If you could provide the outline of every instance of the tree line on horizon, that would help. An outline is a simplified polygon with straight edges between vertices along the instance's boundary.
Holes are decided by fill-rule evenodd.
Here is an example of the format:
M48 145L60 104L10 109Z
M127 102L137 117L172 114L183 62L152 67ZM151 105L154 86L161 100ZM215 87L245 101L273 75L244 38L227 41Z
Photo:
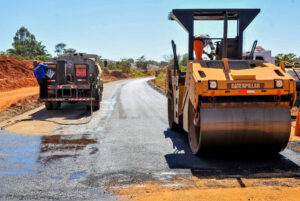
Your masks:
M45 61L53 56L47 52L46 46L42 44L42 42L37 40L34 34L33 34L26 28L23 26L18 29L13 39L12 48L0 52L0 56L8 56L16 58L20 60L27 59L33 60L33 59ZM131 58L125 59L121 59L120 61L116 61L109 64L108 68L112 69L117 68L124 65L128 70L128 66L134 63L137 68L146 69L149 64L154 65L160 67L169 67L173 66L173 55L168 55L164 57L164 61L147 60L145 56L142 56L135 60ZM279 61L284 61L288 63L294 63L300 60L294 53L290 53L286 54L280 53L275 56L275 59ZM58 56L64 53L75 53L78 51L73 48L65 48L68 46L62 42L55 45L55 52ZM180 67L185 68L188 60L187 53L182 55L178 55L179 59ZM128 71L127 69L123 71Z

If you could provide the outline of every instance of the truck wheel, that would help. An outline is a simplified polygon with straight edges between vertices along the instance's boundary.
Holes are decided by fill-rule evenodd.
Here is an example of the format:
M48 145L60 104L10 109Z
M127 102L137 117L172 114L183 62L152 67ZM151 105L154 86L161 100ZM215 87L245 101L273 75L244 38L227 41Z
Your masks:
M86 109L89 110L91 109L91 105L86 104Z
M93 104L93 110L99 110L100 108L100 101L94 101Z
M173 131L177 131L178 130L178 126L174 121L174 107L173 100L170 99L172 98L168 98L168 120L170 129L175 130Z
M52 103L48 101L46 103L45 101L45 106L47 110L52 110Z
M59 110L61 106L61 102L52 102L52 109L55 110Z
M104 88L100 89L98 93L99 95L99 102L103 101L102 100L102 95L103 89Z
M101 102L102 100L102 96L103 86L102 88L98 87L96 94L95 92L95 97L96 101L97 101Z

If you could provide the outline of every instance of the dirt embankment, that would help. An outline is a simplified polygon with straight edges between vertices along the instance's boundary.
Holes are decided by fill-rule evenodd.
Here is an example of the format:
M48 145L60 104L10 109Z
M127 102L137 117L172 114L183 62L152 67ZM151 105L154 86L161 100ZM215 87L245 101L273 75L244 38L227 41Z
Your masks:
M32 70L32 68L33 70L32 61L28 60L24 60L20 61L16 59L11 58L2 56L0 56L0 92L5 91L28 87L38 86L38 83L37 83Z
M114 81L118 80L123 79L133 78L134 76L124 73L123 73L119 71L114 71L110 72L104 72L102 76L103 81L104 83L112 81Z

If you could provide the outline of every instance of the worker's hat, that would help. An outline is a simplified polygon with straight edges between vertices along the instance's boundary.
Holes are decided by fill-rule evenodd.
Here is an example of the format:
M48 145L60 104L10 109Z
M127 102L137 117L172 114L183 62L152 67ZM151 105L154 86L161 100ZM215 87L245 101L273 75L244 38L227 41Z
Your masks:
M201 34L193 36L197 39L210 38L210 35L208 34Z
M33 62L34 67L35 65L36 67L39 63L39 61L35 60Z

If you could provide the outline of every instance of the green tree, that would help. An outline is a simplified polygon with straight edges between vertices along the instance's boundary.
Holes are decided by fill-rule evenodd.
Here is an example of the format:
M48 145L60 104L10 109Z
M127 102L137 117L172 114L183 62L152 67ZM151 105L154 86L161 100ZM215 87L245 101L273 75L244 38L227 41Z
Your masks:
M168 66L168 62L164 61L162 61L159 63L159 67L162 68L167 67Z
M110 61L109 63L108 61L107 68L110 70L112 70L117 68L116 63L117 62L114 62Z
M124 58L120 60L123 61L128 61L130 63L134 63L134 59L130 58Z
M181 57L180 62L180 66L185 66L186 68L188 59L188 54L186 53L187 54L183 54Z
M188 58L188 54L185 54L181 55L177 55L178 63L181 70L182 71L186 71ZM164 55L164 58L167 63L168 64L163 66L166 66L171 69L175 68L174 67L174 55L172 54L168 55Z
M126 60L123 60L119 62L117 62L117 68L122 70L123 73L128 73L130 72L131 64L129 60L125 59Z
M134 59L132 58L128 58L130 59L126 59L131 63L134 63Z
M175 68L174 67L174 55L172 54L168 55L164 55L164 58L168 63L167 67L171 69ZM182 55L177 55L177 58L180 66L181 56Z
M147 73L147 68L148 62L146 60L145 56L142 56L136 60L136 64L137 68L143 69L145 73L146 71Z
M63 53L66 46L66 44L64 43L57 43L59 44L55 45L55 52L57 55L58 56L62 54Z
M8 57L9 55L9 53L5 51L1 51L0 54L0 56L4 56Z
M160 63L154 60L148 60L148 62L147 60L148 64L150 64L158 66L159 64Z
M76 53L76 49L72 48L70 48L62 50L65 52L63 53Z
M24 27L21 27L16 33L13 39L13 43L12 44L13 48L7 50L8 53L23 57L27 59L35 59L38 57L42 57L46 59L51 56L51 55L47 53L46 47L41 43L43 42L38 42L33 34L30 33L29 30Z
M298 59L294 53L284 54L281 53L275 56L275 58L276 60L283 61L290 63L295 63Z
M59 56L64 53L76 53L76 49L72 48L66 48L67 45L64 43L57 43L59 44L55 45L55 52L57 55L58 56Z

